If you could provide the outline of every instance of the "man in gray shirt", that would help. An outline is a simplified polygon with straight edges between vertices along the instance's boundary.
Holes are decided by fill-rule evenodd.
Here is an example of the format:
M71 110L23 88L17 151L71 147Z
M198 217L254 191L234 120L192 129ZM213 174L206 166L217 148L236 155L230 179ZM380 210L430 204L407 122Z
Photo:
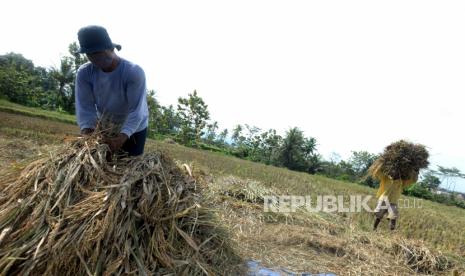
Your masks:
M88 134L93 132L98 122L110 122L117 134L113 137L108 138L107 142L113 152L123 150L131 156L143 154L147 131L148 121L148 111L145 73L141 67L127 60L120 57L115 53L114 48L120 50L121 46L112 42L105 28L98 26L87 26L79 29L78 36L80 47L78 52L86 54L90 62L82 65L77 71L75 90L75 98L77 121L82 134Z

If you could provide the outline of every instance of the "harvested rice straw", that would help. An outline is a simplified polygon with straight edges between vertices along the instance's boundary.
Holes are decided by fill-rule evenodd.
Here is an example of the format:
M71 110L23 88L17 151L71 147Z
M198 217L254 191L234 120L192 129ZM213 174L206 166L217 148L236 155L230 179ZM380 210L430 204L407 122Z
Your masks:
M77 139L53 156L35 161L28 165L14 181L0 180L0 274L5 275L117 275L126 274L149 275L179 274L184 275L223 274L241 270L241 261L229 245L225 232L220 228L211 212L202 206L202 195L195 188L196 179L184 174L166 154L156 151L134 158L109 158L109 147L101 142L101 138L98 133L90 137Z
M395 180L402 179L409 179L414 174L418 174L419 170L425 168L429 165L428 159L429 153L423 145L411 143L403 140L401 140L387 146L382 154L372 165L369 170L369 174L375 178L379 179L382 174L386 175Z

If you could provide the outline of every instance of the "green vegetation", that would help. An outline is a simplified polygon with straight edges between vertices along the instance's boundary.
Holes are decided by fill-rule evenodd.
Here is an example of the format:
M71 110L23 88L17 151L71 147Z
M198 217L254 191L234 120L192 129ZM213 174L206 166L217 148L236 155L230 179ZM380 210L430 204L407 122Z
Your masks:
M24 105L74 114L74 82L78 68L87 61L86 56L79 54L75 54L78 48L77 42L73 42L68 47L69 54L62 57L59 66L50 68L36 67L31 60L27 59L20 54L16 53L8 53L4 55L0 55L0 98L4 98L10 101Z
M76 124L76 120L74 115L72 115L62 112L53 111L45 110L37 108L28 107L10 102L4 99L0 99L0 111L14 113L34 117L44 118L45 119L63 122L72 124Z

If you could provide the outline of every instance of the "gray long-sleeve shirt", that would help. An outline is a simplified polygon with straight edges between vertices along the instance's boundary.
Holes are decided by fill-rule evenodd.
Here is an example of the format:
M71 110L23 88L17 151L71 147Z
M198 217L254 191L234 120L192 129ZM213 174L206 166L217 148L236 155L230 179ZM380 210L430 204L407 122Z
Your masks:
M79 68L76 76L75 97L77 120L78 124L81 129L88 128L95 128L98 120L104 120L108 119L114 124L120 127L120 132L125 134L129 137L134 133L145 129L148 125L148 110L146 98L147 97L145 73L141 67L133 63L121 58L117 68L111 72L104 72L89 62Z

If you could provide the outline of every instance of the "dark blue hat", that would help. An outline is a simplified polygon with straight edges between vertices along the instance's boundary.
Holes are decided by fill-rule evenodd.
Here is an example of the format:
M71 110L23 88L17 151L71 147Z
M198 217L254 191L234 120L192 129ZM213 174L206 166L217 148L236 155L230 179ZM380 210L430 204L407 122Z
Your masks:
M99 26L93 25L82 27L78 32L78 37L80 48L77 53L90 53L102 51L115 48L119 50L121 49L121 45L113 43L110 38L105 28Z

